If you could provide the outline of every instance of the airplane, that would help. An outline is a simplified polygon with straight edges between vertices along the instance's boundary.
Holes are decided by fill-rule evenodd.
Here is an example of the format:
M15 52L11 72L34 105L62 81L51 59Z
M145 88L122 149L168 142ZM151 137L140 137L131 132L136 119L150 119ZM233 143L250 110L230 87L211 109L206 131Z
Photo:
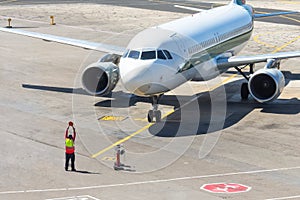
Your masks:
M229 4L219 7L206 10L184 6L176 7L197 11L195 14L153 27L147 28L133 37L126 48L122 47L57 36L8 28L0 28L0 31L7 32L64 44L108 53L98 61L88 66L81 75L82 87L91 95L103 96L112 92L119 80L128 91L134 95L152 98L152 107L147 114L148 122L161 122L161 112L158 108L160 96L188 81L206 81L214 78L234 67L248 81L241 85L241 99L248 100L249 93L257 101L261 103L272 101L278 97L284 89L285 83L284 75L280 70L280 61L287 58L300 57L300 51L255 55L237 56L250 38L254 27L254 19L287 14L292 14L297 12L279 12L263 14L256 14L251 6L247 4L245 0L232 0ZM264 68L254 72L254 63L266 62ZM241 70L246 66L250 66L250 76Z

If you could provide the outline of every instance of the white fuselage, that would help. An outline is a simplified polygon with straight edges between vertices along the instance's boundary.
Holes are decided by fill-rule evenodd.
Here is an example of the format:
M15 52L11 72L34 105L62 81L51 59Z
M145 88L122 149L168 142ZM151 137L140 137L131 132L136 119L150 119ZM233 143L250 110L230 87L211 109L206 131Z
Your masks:
M252 8L246 5L242 6L231 4L206 11L150 28L138 33L130 42L125 53L119 63L121 80L126 89L135 94L141 96L152 96L162 94L175 88L189 80L195 80L199 81L211 79L226 71L227 69L218 68L216 60L223 55L235 55L240 51L249 39L252 33L253 25Z

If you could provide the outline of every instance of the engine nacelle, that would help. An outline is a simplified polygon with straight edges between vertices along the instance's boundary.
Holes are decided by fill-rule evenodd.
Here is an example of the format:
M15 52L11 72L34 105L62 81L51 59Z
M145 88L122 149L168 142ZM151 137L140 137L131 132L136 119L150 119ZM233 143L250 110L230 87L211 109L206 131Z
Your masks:
M115 87L119 79L119 70L118 66L111 62L97 62L88 66L83 73L81 79L82 85L85 90L90 94L103 96L109 94Z
M252 95L254 99L261 103L271 101L277 98L281 93L285 85L285 79L283 73L279 70L275 68L269 69L265 68L259 70L252 75L249 81L248 87L249 89L250 94Z

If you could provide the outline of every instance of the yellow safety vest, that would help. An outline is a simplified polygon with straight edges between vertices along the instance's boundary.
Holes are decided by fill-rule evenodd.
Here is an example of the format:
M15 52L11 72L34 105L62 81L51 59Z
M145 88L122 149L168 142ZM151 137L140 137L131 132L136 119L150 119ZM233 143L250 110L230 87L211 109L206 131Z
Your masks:
M74 153L75 148L74 147L74 141L72 139L66 138L65 142L66 148L66 153Z

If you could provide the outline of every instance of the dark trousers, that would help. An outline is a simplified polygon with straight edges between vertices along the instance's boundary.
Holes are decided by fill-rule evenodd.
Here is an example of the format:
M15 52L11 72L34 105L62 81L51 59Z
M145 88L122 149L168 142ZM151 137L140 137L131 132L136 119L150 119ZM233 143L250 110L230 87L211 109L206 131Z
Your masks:
M71 160L71 166L72 170L75 170L75 153L70 154L66 153L66 159L65 166L65 170L68 170L69 162L70 158Z

